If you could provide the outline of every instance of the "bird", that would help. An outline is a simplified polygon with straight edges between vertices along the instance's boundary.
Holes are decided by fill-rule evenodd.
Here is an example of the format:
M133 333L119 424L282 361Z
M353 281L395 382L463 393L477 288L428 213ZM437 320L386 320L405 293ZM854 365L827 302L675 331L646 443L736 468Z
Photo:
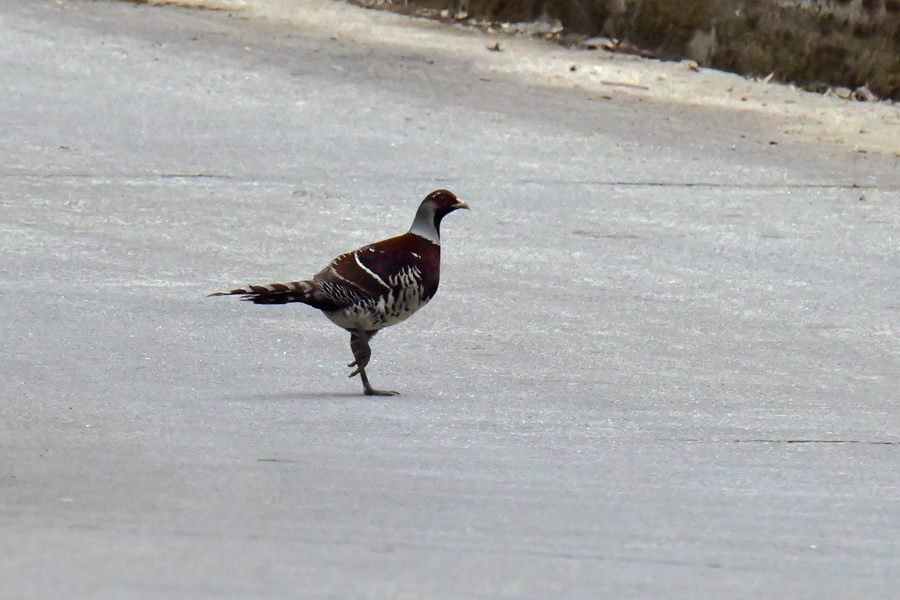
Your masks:
M447 189L438 189L427 195L421 203L407 233L364 246L340 255L310 279L285 283L272 283L264 285L249 285L224 292L214 292L208 296L239 295L240 299L258 304L280 304L300 302L320 310L329 320L350 333L350 345L354 360L347 365L354 369L348 377L359 375L367 396L397 396L397 391L379 390L371 386L366 371L371 355L370 340L382 329L402 322L427 304L434 296L438 288L440 276L440 225L443 218L451 212L470 207Z

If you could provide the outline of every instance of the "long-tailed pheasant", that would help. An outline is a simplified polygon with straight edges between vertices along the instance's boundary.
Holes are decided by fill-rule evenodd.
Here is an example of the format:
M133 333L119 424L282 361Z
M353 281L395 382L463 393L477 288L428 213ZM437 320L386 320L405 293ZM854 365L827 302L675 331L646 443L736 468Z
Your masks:
M398 392L377 390L370 385L365 369L371 357L369 342L380 329L402 322L431 300L438 288L440 271L440 225L442 218L454 210L470 208L449 191L441 189L429 194L420 205L408 233L365 246L339 256L309 280L248 286L210 295L241 295L241 299L260 304L282 304L290 302L302 302L320 310L334 323L351 333L350 343L354 361L347 366L356 367L349 377L360 375L366 395L396 395Z

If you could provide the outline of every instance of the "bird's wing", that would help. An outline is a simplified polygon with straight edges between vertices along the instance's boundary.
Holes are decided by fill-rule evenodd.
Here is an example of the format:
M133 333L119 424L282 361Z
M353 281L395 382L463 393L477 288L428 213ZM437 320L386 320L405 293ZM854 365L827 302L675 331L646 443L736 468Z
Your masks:
M327 290L337 298L345 299L347 305L361 300L377 298L388 294L392 289L388 282L391 267L383 260L388 252L374 244L341 255L314 276L313 280L319 285L320 290Z
M397 287L396 278L402 273L410 269L439 270L439 247L410 234L406 234L368 245L341 255L325 268L314 276L315 281L326 281L336 284L343 283L359 293L368 296L375 297L383 295Z

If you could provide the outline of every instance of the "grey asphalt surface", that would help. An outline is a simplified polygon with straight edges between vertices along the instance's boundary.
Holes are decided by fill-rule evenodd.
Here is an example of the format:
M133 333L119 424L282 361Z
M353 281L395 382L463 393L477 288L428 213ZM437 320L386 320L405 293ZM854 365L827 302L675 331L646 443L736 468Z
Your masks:
M807 144L764 144L767 126L748 114L602 98L500 78L485 81L469 66L438 55L421 55L224 13L119 3L4 0L0 5L0 562L1 598L893 598L900 587L900 359L899 160ZM205 294L235 285L308 277L340 252L405 231L422 196L437 187L449 187L474 209L444 220L443 286L429 307L373 341L372 383L403 393L397 398L366 398L348 374L349 337L308 306L260 307Z

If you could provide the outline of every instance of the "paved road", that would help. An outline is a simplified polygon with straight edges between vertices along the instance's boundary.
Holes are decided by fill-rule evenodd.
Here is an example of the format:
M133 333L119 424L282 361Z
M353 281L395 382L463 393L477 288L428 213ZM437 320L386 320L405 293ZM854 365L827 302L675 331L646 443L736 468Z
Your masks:
M762 143L769 125L750 114L659 104L536 86L512 77L482 78L472 64L267 21L233 15L122 3L3 0L0 11L0 598L893 598L900 587L900 357L900 221L897 159L811 145ZM406 230L420 198L436 187L452 188L474 208L444 221L444 284L430 307L374 341L373 384L402 391L400 398L365 398L347 374L348 337L307 306L261 307L204 295L225 286L308 276L341 251Z

